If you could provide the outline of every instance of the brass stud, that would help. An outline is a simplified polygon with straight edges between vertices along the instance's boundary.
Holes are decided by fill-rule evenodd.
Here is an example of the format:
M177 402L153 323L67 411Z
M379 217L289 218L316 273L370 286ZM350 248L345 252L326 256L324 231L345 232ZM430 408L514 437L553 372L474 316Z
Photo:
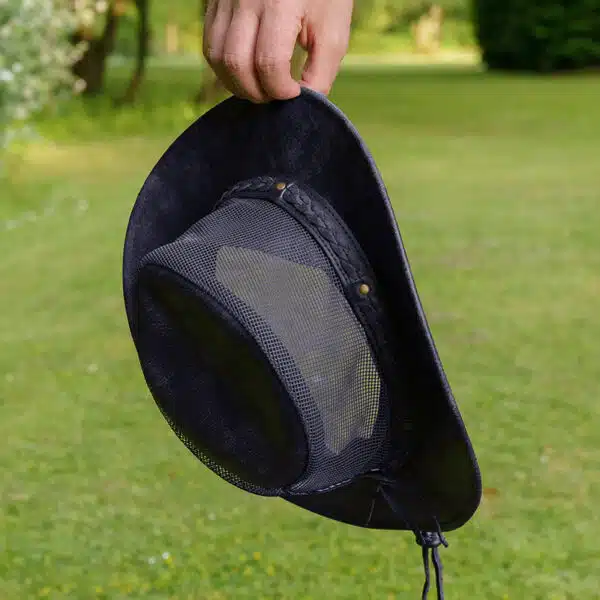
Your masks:
M370 292L370 286L364 283L359 286L359 291L361 295L365 296L369 294Z
M280 182L275 185L277 186L275 186L278 191L282 191L286 188L286 184L282 182Z

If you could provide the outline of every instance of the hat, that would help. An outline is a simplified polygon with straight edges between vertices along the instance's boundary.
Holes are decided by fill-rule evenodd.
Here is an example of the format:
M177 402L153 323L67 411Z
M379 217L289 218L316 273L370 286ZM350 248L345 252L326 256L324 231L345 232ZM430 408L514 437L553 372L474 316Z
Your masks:
M149 391L173 430L198 459L223 479L253 494L278 497L326 518L365 528L412 531L422 548L426 572L425 596L429 587L429 558L432 554L441 598L441 568L436 547L446 543L443 533L463 526L474 514L482 497L480 475L473 449L438 356L417 292L401 237L380 173L358 132L340 110L322 95L306 89L295 99L258 105L232 97L200 117L168 149L145 181L131 214L124 247L124 296L130 329Z

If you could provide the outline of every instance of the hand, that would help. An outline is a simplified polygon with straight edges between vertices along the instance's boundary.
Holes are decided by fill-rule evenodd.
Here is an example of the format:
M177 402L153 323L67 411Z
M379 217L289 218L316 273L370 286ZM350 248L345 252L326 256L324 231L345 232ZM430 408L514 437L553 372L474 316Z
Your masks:
M204 54L209 64L226 87L234 94L257 103L294 98L300 94L301 85L325 94L329 94L348 46L353 6L353 0L208 0L204 31ZM297 43L306 50L308 57L299 83L292 77L292 57Z

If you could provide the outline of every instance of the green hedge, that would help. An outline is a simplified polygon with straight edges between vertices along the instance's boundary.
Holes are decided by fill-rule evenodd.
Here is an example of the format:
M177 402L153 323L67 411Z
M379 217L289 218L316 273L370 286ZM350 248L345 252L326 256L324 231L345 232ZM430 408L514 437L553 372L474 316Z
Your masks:
M474 19L476 36L482 51L484 61L490 69L548 72L583 69L593 67L600 67L600 0L474 0Z

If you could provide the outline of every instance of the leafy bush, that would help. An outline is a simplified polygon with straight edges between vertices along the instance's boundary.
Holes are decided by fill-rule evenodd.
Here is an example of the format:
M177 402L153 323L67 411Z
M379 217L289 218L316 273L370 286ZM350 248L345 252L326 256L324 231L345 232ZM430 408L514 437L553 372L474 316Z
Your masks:
M484 61L490 69L533 71L545 72L600 67L600 0L474 0L474 16L476 36L481 47Z
M353 12L352 24L353 30L364 31L378 31L386 26L388 19L388 0L358 0L355 4Z
M70 67L80 51L70 43L69 36L77 22L77 17L67 4L67 0L0 0L0 150L6 148L11 141L23 131L29 118L66 92L72 91L77 86L70 73Z

